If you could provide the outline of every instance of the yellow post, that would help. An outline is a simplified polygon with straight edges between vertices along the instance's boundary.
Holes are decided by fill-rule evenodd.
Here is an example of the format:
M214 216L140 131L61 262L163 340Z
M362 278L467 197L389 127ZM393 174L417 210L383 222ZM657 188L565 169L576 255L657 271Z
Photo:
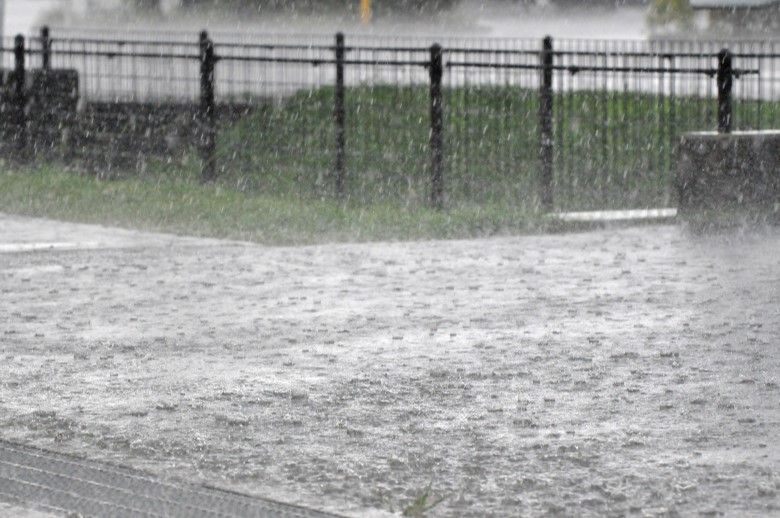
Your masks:
M360 0L360 11L362 23L367 25L371 23L371 0Z

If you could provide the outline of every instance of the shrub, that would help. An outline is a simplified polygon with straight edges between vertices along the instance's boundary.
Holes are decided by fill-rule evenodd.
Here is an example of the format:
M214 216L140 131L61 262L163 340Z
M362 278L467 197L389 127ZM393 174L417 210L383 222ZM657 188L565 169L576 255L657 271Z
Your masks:
M688 0L653 0L648 17L648 21L651 26L658 27L672 27L678 29L686 29L692 27L693 17L693 11Z

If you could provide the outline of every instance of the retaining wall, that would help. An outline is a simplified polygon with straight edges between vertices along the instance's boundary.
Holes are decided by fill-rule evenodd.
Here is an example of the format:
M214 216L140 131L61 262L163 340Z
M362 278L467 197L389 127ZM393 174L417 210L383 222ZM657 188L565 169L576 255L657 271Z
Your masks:
M777 216L780 212L780 130L742 131L729 133L697 132L684 134L680 139L675 154L675 185L678 196L678 211L683 215L701 211L724 212L751 212Z

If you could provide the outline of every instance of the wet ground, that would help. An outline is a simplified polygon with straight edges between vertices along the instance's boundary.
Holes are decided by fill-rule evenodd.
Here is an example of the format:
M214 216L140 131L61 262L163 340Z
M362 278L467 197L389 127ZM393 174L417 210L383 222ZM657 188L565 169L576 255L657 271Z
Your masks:
M536 515L763 516L780 513L780 232L774 229L698 237L675 225L464 241L362 244L287 248L149 234L2 215L0 231L0 438L135 467L153 473L221 486L356 516L381 516L402 511L431 484L431 501L444 498L427 516L495 516Z

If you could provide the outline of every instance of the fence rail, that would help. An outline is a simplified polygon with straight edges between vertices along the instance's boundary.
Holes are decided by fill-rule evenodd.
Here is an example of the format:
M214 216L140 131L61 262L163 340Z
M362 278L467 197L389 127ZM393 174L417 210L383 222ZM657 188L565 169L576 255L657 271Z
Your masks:
M547 209L630 208L673 205L670 177L673 149L680 133L691 130L759 129L776 125L780 116L780 49L773 43L754 42L723 43L499 40L411 40L306 36L169 35L158 41L155 33L136 33L120 39L111 34L84 34L44 29L38 36L3 41L3 103L9 116L3 123L3 153L29 159L33 154L82 164L95 170L130 170L140 167L198 167L205 181L221 177L241 187L268 192L308 193L361 201L398 200L441 207L448 203L491 203ZM64 78L66 87L57 86L55 78Z

